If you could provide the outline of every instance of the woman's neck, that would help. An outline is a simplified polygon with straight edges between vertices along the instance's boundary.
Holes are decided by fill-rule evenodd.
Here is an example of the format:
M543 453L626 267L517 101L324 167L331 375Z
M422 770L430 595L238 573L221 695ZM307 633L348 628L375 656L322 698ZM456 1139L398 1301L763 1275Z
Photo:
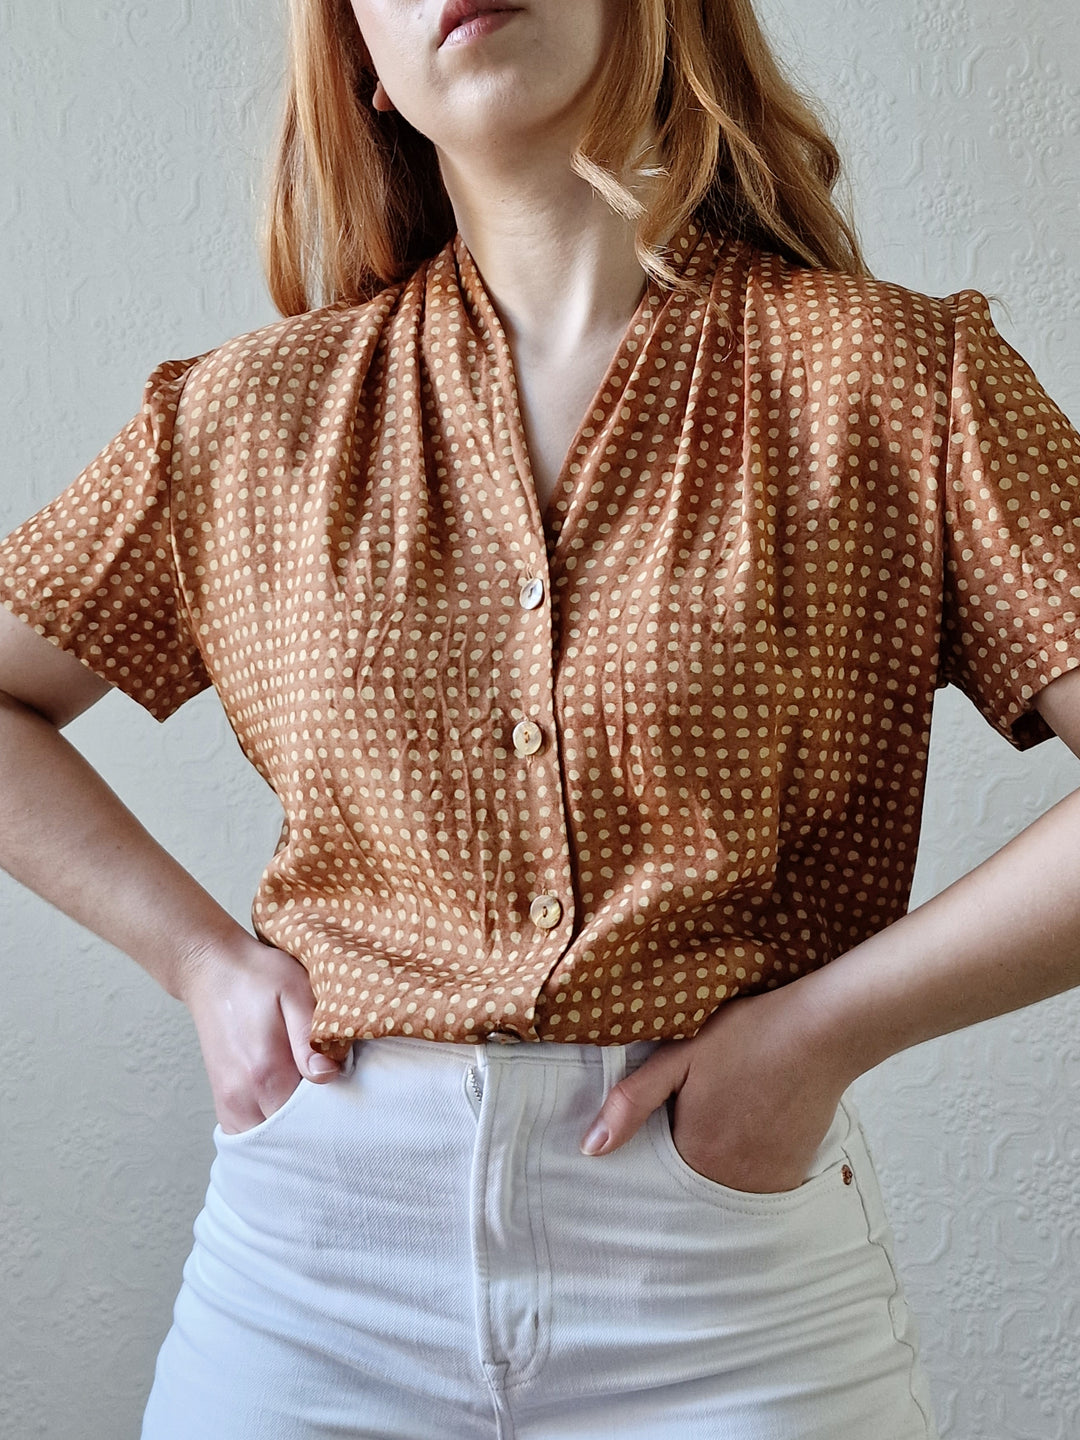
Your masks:
M595 344L598 337L616 336L623 332L644 294L646 276L634 252L634 226L611 210L586 182L569 170L566 158L513 172L479 173L475 163L467 170L441 155L444 180L460 231L514 349L550 364L573 357L583 345Z

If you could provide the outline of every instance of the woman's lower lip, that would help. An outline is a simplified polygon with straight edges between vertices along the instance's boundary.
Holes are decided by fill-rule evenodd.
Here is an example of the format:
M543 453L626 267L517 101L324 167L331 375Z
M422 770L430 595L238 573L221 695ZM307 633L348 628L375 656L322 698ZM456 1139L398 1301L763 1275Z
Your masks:
M499 29L519 12L514 10L484 12L457 26L444 40L443 45L447 46L463 44Z

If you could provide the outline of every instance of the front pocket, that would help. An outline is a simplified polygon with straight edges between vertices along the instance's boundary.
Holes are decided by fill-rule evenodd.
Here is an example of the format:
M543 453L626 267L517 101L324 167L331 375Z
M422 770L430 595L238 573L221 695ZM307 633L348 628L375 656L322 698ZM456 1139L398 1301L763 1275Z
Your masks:
M780 1192L747 1192L729 1186L705 1176L691 1167L679 1152L673 1138L669 1105L663 1103L650 1115L648 1123L654 1148L665 1168L684 1188L724 1208L745 1212L772 1214L798 1210L825 1196L853 1190L853 1172L844 1145L851 1128L851 1115L841 1101L829 1130L817 1153L810 1177L796 1188Z
M278 1124L285 1116L293 1111L310 1091L320 1087L302 1075L298 1084L283 1104L257 1124L237 1133L224 1132L219 1122L214 1129L214 1139L217 1144L232 1145L259 1137Z

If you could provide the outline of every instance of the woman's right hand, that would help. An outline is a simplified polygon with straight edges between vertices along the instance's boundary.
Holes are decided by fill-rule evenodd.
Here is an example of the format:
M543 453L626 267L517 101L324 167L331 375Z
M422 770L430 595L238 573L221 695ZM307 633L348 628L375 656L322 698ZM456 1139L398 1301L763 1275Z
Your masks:
M214 947L206 947L189 959L178 989L195 1022L219 1124L225 1133L236 1134L255 1127L285 1103L304 1076L320 1084L335 1079L341 1066L310 1048L308 1041L315 1002L306 968L294 957L243 932L242 938Z

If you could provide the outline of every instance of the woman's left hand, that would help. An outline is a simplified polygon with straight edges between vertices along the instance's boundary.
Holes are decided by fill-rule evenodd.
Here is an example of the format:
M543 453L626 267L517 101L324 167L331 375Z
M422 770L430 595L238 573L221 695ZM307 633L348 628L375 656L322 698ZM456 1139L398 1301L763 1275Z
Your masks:
M608 1154L630 1139L653 1111L675 1094L672 1138L685 1163L706 1177L744 1192L775 1193L799 1187L806 1178L814 1156L831 1123L842 1094L858 1073L845 1063L844 1046L829 1034L797 980L781 988L723 1003L691 1039L664 1042L639 1068L613 1087L581 1147L586 1154Z

